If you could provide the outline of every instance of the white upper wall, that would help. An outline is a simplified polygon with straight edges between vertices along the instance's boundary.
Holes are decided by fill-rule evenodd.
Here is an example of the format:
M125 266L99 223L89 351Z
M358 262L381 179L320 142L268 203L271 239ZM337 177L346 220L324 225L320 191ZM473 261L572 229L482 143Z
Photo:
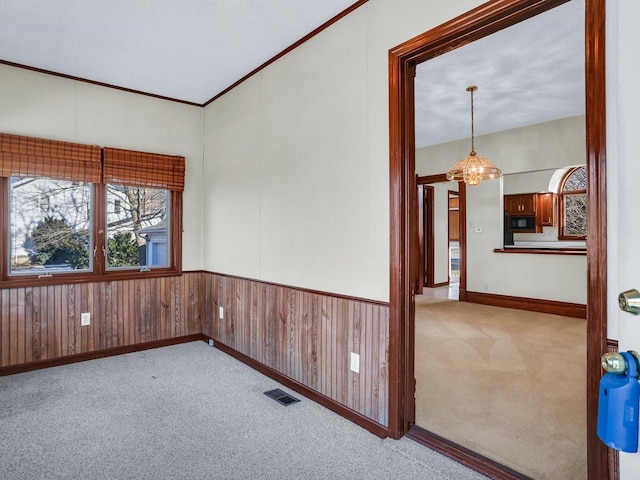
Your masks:
M202 108L154 98L4 65L0 65L0 132L57 140L167 154L186 156L186 171L184 201L183 270L198 270L202 268L201 257L201 194L202 148Z
M385 301L389 299L389 186L388 51L403 42L479 5L481 1L442 2L437 0L371 0L364 5L206 107L204 120L203 269L295 286Z
M479 156L487 157L499 167L505 175L517 173L538 171L576 165L586 163L585 134L585 117L581 115L562 119L475 137L475 147ZM470 139L463 139L416 150L416 172L420 175L428 175L445 173L459 160L468 155L470 150Z

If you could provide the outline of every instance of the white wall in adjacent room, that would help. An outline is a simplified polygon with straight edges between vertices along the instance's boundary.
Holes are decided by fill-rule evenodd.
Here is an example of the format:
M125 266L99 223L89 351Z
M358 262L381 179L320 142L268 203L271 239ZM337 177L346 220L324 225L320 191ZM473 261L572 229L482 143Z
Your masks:
M547 190L553 169L583 163L585 158L585 128L583 115L478 137L476 143L478 153L490 159L502 169L505 177L484 182L477 186L468 186L467 190L467 291L560 301L586 304L586 256L494 253L494 249L503 247L503 193L514 193L516 188L521 194ZM458 160L468 154L470 142L466 139L419 149L416 153L416 169L418 175L431 175L444 173ZM530 178L530 186L523 185L525 176ZM517 177L510 187L508 177ZM543 240L542 234L536 234Z

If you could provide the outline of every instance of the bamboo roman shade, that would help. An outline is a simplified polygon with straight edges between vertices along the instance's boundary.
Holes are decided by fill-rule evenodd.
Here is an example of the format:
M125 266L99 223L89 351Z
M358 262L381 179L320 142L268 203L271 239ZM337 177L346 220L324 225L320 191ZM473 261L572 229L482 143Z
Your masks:
M101 182L101 150L99 146L79 144L60 141L42 139L24 136L0 133L0 176L5 177L25 176L30 177L48 177L62 180L97 183Z
M181 156L175 156L118 149L104 147L104 159L103 182L117 184L182 191L184 190L185 158Z

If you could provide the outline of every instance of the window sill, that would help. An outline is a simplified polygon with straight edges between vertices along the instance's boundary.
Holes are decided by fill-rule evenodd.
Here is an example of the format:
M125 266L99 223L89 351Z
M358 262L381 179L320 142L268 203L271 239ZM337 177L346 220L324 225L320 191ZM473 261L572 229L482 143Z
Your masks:
M12 276L0 281L0 290L14 288L22 288L85 283L97 283L124 280L130 280L155 278L181 276L183 271L176 269L165 269L152 270L147 272L133 271L121 271L102 274L88 273L89 274L53 273L50 276L38 278L34 276L16 277Z

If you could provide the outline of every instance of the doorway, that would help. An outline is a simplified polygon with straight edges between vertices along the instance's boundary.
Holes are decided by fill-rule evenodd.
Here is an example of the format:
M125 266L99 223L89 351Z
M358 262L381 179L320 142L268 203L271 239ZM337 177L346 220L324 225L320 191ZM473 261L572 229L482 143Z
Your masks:
M448 181L445 174L416 177L418 197L418 247L421 257L419 261L423 268L418 273L418 287L415 294L429 293L429 289L443 293L435 293L451 299L458 300L462 273L461 265L467 263L462 261L466 254L465 236L462 232L466 216L464 203L459 200L465 193L465 183Z
M415 228L415 188L412 184L415 170L415 146L413 118L413 78L417 64L529 18L564 3L560 1L497 0L486 4L403 44L390 51L390 88L391 280L389 363L390 367L390 434L397 438L407 433L411 436L415 415L413 372L413 342L415 326L413 322L415 266L418 252L413 243ZM589 215L588 250L587 357L587 432L588 472L590 480L608 478L607 450L595 435L597 408L597 385L601 372L598 358L606 351L606 217L605 165L604 16L605 0L586 0L586 92L587 168L589 175ZM431 446L464 463L497 478L519 478L507 472L440 438L432 436L422 440Z

